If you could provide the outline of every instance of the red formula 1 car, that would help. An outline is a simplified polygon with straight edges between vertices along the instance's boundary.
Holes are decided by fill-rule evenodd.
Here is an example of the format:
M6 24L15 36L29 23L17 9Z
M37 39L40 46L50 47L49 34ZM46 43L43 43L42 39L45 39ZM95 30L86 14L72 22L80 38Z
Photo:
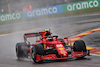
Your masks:
M31 33L24 34L24 41L26 42L17 43L16 46L16 54L18 58L22 58L24 57L28 58L30 56L33 60L35 63L42 62L40 61L47 60L54 60L63 59L76 58L74 57L78 58L82 58L88 55L89 55L89 51L87 49L86 51L86 46L84 42L85 41L79 40L74 42L73 46L68 46L68 38L66 37L63 39L59 39L58 36L51 36L51 32L49 31L41 31L43 32ZM39 37L39 39L35 38L37 39L35 43L31 43L27 40L33 37ZM67 43L64 42L66 39ZM34 41L33 39L32 41Z

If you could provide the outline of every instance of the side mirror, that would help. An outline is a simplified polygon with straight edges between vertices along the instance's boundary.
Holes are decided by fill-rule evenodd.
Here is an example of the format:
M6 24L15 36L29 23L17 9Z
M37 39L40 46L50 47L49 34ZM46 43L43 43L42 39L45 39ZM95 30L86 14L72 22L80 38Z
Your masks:
M35 41L38 42L40 42L40 40Z
M63 38L66 39L66 43L68 46L69 42L68 37Z
M68 39L68 37L63 38L66 39Z

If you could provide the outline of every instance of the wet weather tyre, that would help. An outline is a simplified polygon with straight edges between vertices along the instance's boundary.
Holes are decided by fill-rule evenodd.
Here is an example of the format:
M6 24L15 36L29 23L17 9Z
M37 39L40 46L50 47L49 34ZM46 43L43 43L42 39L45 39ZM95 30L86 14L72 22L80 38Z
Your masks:
M37 61L36 60L36 46L33 46L32 51L32 58L35 63L39 62Z
M82 40L77 40L79 41L75 41L73 46L73 50L77 52L86 52L86 46L84 41Z
M36 45L36 50L38 55L44 55L44 49L42 45L43 44L40 44Z
M36 57L37 53L39 55L44 55L44 50L42 44L37 44L39 45L34 45L32 49L32 58L35 63L41 63L43 61L41 60L39 61L35 59L38 57Z
M26 54L24 49L23 48L27 49L26 48L28 49L28 47L26 43L22 42L23 43L17 43L16 46L16 54L18 59L25 57L25 53ZM28 53L28 50L27 51Z
M86 52L87 51L86 48L85 42L82 40L77 40L79 41L75 41L73 46L73 50L77 52ZM78 57L75 59L82 59L86 56L81 56L83 57Z

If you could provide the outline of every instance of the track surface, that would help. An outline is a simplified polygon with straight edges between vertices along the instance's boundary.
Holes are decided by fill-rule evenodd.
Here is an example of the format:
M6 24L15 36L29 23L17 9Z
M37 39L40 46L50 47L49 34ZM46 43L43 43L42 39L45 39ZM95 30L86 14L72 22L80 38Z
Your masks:
M63 37L72 36L73 36L80 33L94 29L99 28L100 26L100 21L99 23L100 19L99 12L94 13L80 15L72 16L62 18L50 19L45 20L33 21L22 23L11 24L5 25L0 26L0 31L12 30L15 31L20 30L33 29L31 30L20 32L4 35L1 35L0 38L0 67L41 67L39 66L44 67L100 67L100 61L99 63L100 59L99 60L100 56L93 56L95 55L88 57L85 58L87 59L79 60L74 60L72 59L64 61L58 61L60 62L54 61L48 61L41 64L37 64L33 63L29 60L17 60L15 52L15 46L17 42L23 42L23 37L22 37L24 33L29 32L34 32L41 31L46 28L50 28L53 34L63 38ZM92 47L94 44L96 48L97 47L99 48L100 46L98 41L100 40L99 37L100 32L96 32L98 33L95 33L88 35L87 36L82 38L86 42L88 46L91 46L91 43L92 43ZM95 42L93 43L91 41ZM97 44L99 45L96 45Z

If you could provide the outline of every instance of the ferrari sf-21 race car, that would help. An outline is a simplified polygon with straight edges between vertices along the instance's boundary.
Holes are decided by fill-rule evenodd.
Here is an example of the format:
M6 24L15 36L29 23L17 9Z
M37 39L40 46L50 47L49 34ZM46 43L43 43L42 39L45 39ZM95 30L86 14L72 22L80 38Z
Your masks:
M68 44L69 42L67 37L63 38L65 39L58 38L58 36L52 36L50 31L49 30L45 30L45 31L33 33L28 33L24 34L24 42L17 43L16 46L16 54L18 58L19 59L25 57L23 58L28 58L30 57L35 63L42 62L44 60L58 60L63 59L78 58L83 58L88 55L89 55L89 50L86 49L86 46L83 40L78 40L74 42L73 46L69 46ZM36 39L35 43L31 43L27 40L33 37L36 37ZM31 41L33 41L32 39Z

